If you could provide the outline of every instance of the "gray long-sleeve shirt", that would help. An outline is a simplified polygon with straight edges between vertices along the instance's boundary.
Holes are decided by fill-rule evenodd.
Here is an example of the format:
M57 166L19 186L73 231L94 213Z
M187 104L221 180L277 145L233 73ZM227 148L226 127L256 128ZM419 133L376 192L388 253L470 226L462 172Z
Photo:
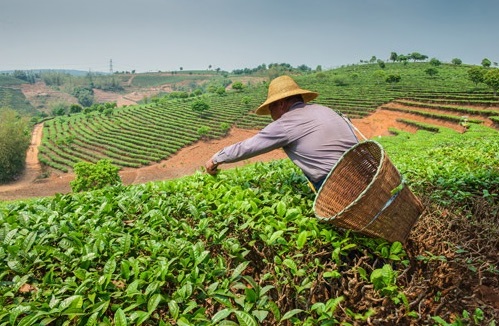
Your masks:
M351 128L343 118L330 108L316 104L296 103L277 120L272 122L253 137L224 148L212 157L213 163L229 163L239 161L265 153L282 147L288 156L304 173L311 181L316 182L326 177L328 173L344 152L357 143L357 139Z

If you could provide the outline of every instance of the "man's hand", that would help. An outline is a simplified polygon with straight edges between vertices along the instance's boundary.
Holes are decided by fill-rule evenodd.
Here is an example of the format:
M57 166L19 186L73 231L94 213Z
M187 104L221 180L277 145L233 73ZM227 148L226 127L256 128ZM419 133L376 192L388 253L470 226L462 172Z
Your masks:
M210 174L211 175L216 175L218 172L218 168L217 170L218 165L213 162L211 158L205 163L206 172Z

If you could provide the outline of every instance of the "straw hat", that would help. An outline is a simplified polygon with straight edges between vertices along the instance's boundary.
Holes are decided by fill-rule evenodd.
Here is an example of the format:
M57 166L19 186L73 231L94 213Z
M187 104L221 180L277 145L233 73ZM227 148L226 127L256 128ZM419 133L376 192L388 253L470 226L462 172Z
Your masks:
M269 105L274 102L291 96L301 94L305 103L314 99L319 95L318 93L306 90L300 88L292 78L288 76L281 76L272 80L269 85L268 94L266 101L256 109L256 114L261 115L270 115Z

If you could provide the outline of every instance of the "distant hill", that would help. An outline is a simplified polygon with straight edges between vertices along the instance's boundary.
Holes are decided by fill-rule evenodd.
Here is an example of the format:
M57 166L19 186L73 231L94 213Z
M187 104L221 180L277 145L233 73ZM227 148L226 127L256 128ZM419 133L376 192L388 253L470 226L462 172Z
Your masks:
M20 69L16 69L19 70L24 71L28 71L34 73L55 72L68 74L74 76L85 76L90 72L88 71L77 70L57 69L25 69L27 70ZM99 72L91 71L92 75L107 75L110 73L103 72ZM15 70L2 70L4 71L0 71L0 75L5 73L10 74L14 72Z

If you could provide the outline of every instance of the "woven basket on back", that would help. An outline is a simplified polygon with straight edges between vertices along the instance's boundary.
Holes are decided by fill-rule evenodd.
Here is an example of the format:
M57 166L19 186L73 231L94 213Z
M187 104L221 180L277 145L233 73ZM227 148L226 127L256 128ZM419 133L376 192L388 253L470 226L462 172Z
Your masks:
M396 241L405 242L412 227L423 211L423 207L421 203L404 183L399 172L389 159L379 143L368 140L355 145L340 158L331 171L317 194L314 203L314 211L317 218L331 223L339 227L356 231L366 235L385 239L392 242Z

